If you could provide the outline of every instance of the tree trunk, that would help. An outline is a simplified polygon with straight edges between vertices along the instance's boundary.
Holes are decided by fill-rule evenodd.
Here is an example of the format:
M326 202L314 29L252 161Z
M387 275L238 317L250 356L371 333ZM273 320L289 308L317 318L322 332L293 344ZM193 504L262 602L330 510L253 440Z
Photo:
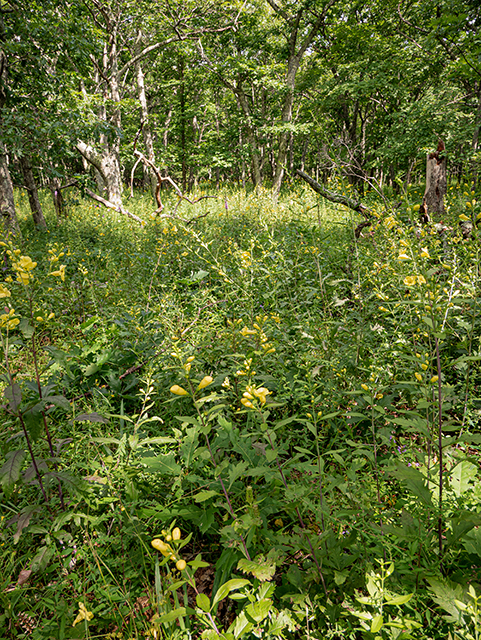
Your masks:
M439 140L438 147L436 152L427 154L426 181L426 188L423 199L423 204L420 213L428 216L431 214L438 218L445 213L444 203L444 199L447 189L446 166L446 157L443 152L445 148L443 141Z
M122 207L122 184L119 160L117 149L113 149L105 148L102 153L97 152L92 146L81 141L78 141L76 146L78 150L82 155L98 172L102 179L104 188L103 192L105 199L118 207Z
M30 157L25 155L20 158L19 162L23 177L25 186L27 190L31 212L36 226L43 229L47 228L42 209L38 196L38 192L32 169Z
M142 133L148 159L155 165L155 156L152 133L150 126L147 99L145 90L144 75L140 61L139 59L136 63L136 74L138 98L140 102L143 126ZM157 179L151 167L147 166L149 178L150 188L152 195L155 198L157 183ZM141 41L142 35L139 31L137 42L136 51L136 56L141 50Z
M19 225L17 220L14 201L13 186L8 166L6 150L3 144L0 147L0 214L3 221L4 230L7 235L11 234L16 235L20 233Z

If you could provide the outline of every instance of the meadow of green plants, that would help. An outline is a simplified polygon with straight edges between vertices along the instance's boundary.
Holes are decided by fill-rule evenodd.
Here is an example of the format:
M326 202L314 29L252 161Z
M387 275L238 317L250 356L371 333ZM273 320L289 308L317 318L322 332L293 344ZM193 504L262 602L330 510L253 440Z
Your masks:
M270 191L199 187L197 195L215 195L192 206L182 203L177 218L151 216L152 198L138 193L128 207L147 222L143 227L71 192L67 219L58 224L46 193L43 202L49 230L34 229L24 191L15 192L22 237L3 238L1 299L2 397L0 528L0 638L66 639L78 638L207 638L478 639L481 627L481 486L479 482L481 330L477 217L481 213L471 181L450 184L445 218L424 225L417 220L424 185L410 185L399 194L367 192L364 199L373 211L372 225L356 238L357 215L342 206L331 206L302 184L290 184L274 206ZM350 186L339 182L330 186L347 194ZM163 213L174 212L173 197ZM472 221L471 233L459 223Z

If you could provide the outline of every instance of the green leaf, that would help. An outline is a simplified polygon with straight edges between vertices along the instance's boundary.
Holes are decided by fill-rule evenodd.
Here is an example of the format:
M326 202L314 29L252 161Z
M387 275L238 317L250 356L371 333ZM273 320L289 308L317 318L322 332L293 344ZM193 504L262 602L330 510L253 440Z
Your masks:
M245 612L241 612L237 617L233 624L229 627L228 632L233 632L235 639L240 638L245 635L249 633L252 629L254 625L247 619Z
M43 420L42 407L43 409L43 402L35 404L36 405L23 413L23 419L30 436L33 441L36 442L42 433L42 429L44 425Z
M245 579L232 579L220 586L215 595L213 602L213 606L223 599L232 591L243 587L250 584L250 581Z
M170 622L178 619L183 617L188 613L184 607L180 607L167 613L160 616L157 620L158 623L162 624Z
M173 453L164 455L160 455L156 457L148 457L142 458L142 463L147 467L149 471L169 475L179 475L182 469L181 469L180 465L175 462L176 455Z
M18 326L18 327L25 339L31 339L35 332L35 328L31 325L28 318L23 318L20 322Z
M390 598L386 600L385 604L390 605L399 605L407 603L413 596L413 594L409 594L407 595L403 595L391 597Z
M199 592L196 596L196 603L199 608L203 611L205 612L209 612L210 610L210 601L208 597L204 594Z
M451 473L450 482L452 488L456 496L459 497L468 490L472 490L477 477L477 466L467 460L464 460L455 466Z
M372 633L376 633L382 628L383 624L383 617L382 615L378 615L372 620L371 627L371 631Z
M44 546L39 549L37 553L34 557L31 562L30 569L34 572L41 571L46 568L50 560L55 552L55 548L52 546Z
M19 480L22 464L26 454L24 450L15 450L7 453L5 462L0 471L0 482L2 485L4 492L9 495L15 484Z
M17 383L15 383L5 388L4 392L4 396L7 400L9 404L9 407L12 412L16 413L21 402L22 398L22 393L20 387Z
M236 567L244 573L250 573L260 580L262 582L271 580L274 575L276 567L275 561L271 558L267 558L261 554L259 555L252 561L245 559L240 559Z
M428 578L427 580L430 586L429 590L431 591L434 601L450 615L448 620L452 622L456 622L460 621L460 614L455 604L455 600L463 600L463 589L461 585L450 581L449 579L437 578Z
M406 484L407 488L411 491L412 494L419 498L428 506L432 507L432 497L426 483L426 479L419 470L413 467L408 467L400 462L397 462L396 468L390 473L395 477Z
M204 502L214 496L219 495L218 492L211 490L203 490L199 492L194 496L194 501L198 503Z
M257 623L261 622L267 617L272 606L272 600L266 598L257 602L249 604L246 608L245 611L247 618Z
M68 411L71 409L69 401L62 395L57 395L53 396L49 396L42 398L46 404L52 404L58 407L60 407Z

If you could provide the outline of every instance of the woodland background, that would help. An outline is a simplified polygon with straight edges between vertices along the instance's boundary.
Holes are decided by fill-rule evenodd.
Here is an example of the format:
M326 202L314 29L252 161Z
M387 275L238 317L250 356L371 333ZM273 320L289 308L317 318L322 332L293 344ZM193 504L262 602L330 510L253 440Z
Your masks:
M0 209L2 216L0 502L0 636L40 640L86 638L223 638L478 639L481 630L480 345L479 286L479 130L481 123L481 9L475 0L357 2L329 1L174 2L2 0L0 4ZM448 175L438 208L425 215L426 157L436 152Z

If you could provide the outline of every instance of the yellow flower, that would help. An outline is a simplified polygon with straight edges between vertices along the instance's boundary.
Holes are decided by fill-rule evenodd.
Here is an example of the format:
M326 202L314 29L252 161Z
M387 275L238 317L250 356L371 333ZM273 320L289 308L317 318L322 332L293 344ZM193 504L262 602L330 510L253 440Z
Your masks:
M423 275L418 275L417 278L418 283L421 284L426 284L426 281Z
M197 390L201 390L208 386L213 382L213 378L210 376L205 376L199 384L197 388Z
M379 310L384 312L388 312L389 310L386 308L382 306L378 307Z
M175 542L176 541L180 540L181 536L181 532L179 528L177 527L173 529L172 534L172 538Z
M421 363L421 368L425 371L427 370L428 366L427 364L423 363L422 365Z
M74 626L78 623L84 620L89 621L94 617L94 616L93 612L88 611L85 606L83 602L79 602L79 612L75 620L72 625L73 626Z
M1 283L0 285L0 298L4 298L12 296L11 295L10 291L4 286Z
M256 389L253 390L253 394L260 400L262 406L266 403L266 397L272 393L267 389L263 387L260 388Z
M398 260L410 260L410 258L406 253L402 253L398 255Z
M403 281L406 286L414 286L416 283L416 276L406 276Z
M464 214L460 214L459 217L460 220L463 221L468 221L471 219Z
M43 322L43 317L41 316L37 316L36 319L39 322Z
M365 390L366 391L370 390L369 389L369 387L365 384L361 384L361 388Z
M416 379L420 382L422 381L422 375L420 373L416 372L415 375Z
M176 395L183 396L189 395L187 391L183 388L178 385L173 385L170 389L170 391Z
M159 539L154 539L151 543L154 548L159 551L165 556L169 556L172 552L172 550L170 546L163 541Z
M181 559L176 562L176 567L179 571L183 571L186 567L186 562L183 560Z
M60 277L63 283L65 280L65 273L66 265L61 265L59 269L55 271L53 271L49 274L51 275Z
M254 408L254 406L251 401L246 398L242 398L241 400L241 404L242 404L248 408Z
M431 378L430 382L433 383L437 382L439 379L440 378L436 375Z
M14 316L14 312L15 313L14 309L10 309L9 313L4 314L0 315L0 327L5 327L8 329L12 329L20 323L20 320Z
M429 259L430 257L428 249L425 247L421 249L421 254L419 255L423 258L427 258Z
M29 281L30 277L28 273L26 272L18 272L17 279L18 282L24 285L27 285Z
M240 332L243 337L245 337L249 335L254 335L256 334L256 330L250 330L246 327L244 327Z
M19 262L20 268L27 272L33 270L37 265L37 263L32 261L31 257L25 256L21 256Z

